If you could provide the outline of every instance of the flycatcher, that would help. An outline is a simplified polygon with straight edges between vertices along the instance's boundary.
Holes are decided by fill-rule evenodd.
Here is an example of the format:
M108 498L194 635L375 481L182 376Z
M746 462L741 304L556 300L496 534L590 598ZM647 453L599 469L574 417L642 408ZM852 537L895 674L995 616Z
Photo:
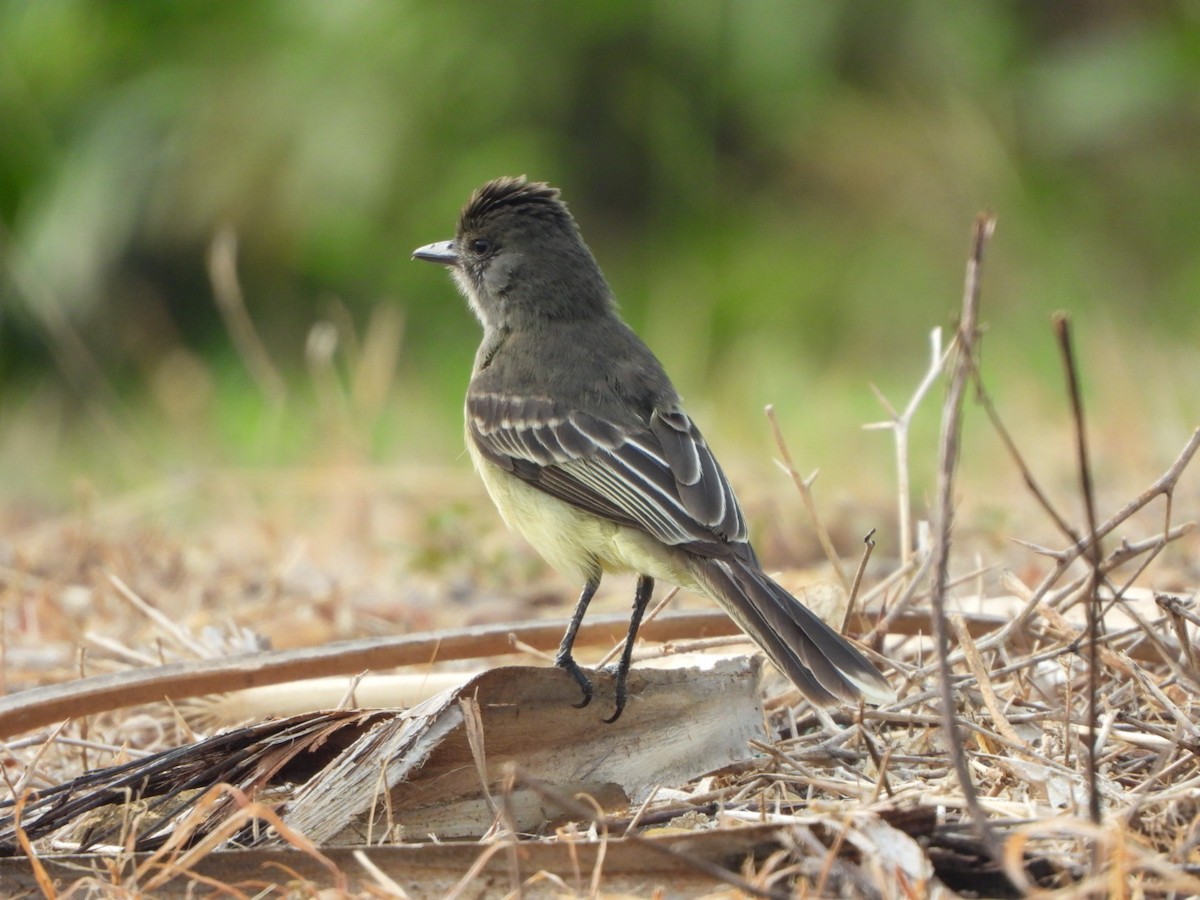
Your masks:
M878 670L853 646L764 573L747 536L745 520L731 486L656 357L619 317L613 294L556 188L512 177L494 180L476 191L462 211L454 239L418 248L413 257L448 266L484 330L466 397L466 440L476 469L508 526L523 535L552 566L584 585L555 661L579 683L585 706L592 697L592 684L571 653L577 631L604 572L629 572L639 575L627 641L616 671L614 722L623 711L634 639L657 578L716 600L812 702L823 705L852 701L889 702L896 695Z

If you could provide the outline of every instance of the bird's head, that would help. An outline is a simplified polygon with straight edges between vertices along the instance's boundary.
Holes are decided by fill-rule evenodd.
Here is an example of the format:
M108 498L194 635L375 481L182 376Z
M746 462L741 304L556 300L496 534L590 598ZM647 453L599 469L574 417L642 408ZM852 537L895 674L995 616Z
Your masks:
M449 266L459 287L486 329L531 325L558 320L585 318L610 312L613 306L612 296L565 203L559 197L558 190L542 182L532 182L522 177L504 177L489 182L474 192L461 213L455 239L417 248L412 257Z

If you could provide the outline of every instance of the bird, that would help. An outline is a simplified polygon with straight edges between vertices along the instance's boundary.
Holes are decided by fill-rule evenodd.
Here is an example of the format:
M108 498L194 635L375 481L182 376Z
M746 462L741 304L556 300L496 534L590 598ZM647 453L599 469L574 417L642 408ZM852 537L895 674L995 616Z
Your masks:
M765 573L750 542L744 514L726 476L658 359L619 315L615 297L557 187L512 175L491 180L473 193L460 213L454 238L416 248L412 258L446 266L483 329L465 399L466 444L474 467L509 529L523 536L553 568L583 585L554 661L579 684L582 708L593 698L593 683L572 653L579 627L605 572L637 575L628 635L614 674L615 711L604 721L615 722L625 709L634 640L657 580L673 584L716 601L812 703L823 706L864 701L882 705L895 699L894 691L879 670L854 646Z

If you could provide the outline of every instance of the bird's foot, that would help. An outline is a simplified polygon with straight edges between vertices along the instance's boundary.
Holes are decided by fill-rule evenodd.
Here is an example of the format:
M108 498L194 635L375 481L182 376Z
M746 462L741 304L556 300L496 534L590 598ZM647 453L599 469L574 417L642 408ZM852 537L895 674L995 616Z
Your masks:
M573 704L574 708L583 708L589 704L593 695L593 687L591 682L584 671L569 653L556 656L555 665L569 673L574 679L581 689L583 696L580 702Z
M618 720L622 713L626 704L628 693L627 684L629 670L628 666L618 665L607 669L613 674L614 680L615 709L612 715L602 720L607 724L613 724Z

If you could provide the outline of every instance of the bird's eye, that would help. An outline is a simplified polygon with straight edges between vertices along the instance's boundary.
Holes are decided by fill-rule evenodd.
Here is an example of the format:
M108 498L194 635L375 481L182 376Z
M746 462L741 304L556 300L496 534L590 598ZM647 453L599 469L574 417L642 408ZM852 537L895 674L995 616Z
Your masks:
M471 249L474 254L482 256L492 249L492 244L488 239L478 238L471 242Z

